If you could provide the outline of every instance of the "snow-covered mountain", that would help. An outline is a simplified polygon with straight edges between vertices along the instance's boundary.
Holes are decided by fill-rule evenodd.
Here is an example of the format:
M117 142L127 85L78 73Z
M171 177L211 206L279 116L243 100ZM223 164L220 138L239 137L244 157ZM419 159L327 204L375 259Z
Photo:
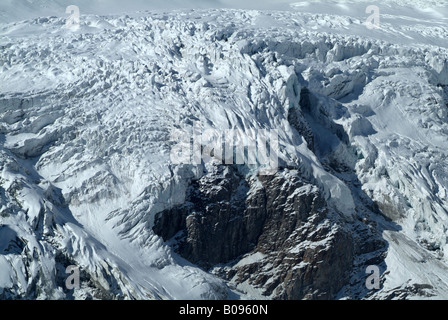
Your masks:
M448 47L447 6L441 1L389 1L376 4L380 11L380 28L366 28L368 1L304 1L278 7L285 10L258 10L221 8L148 10L139 3L122 14L109 2L110 12L101 13L103 2L80 2L80 28L66 28L65 1L2 1L0 8L0 152L0 298L57 299L234 299L299 299L448 298L448 200ZM199 165L173 162L173 149L183 139L174 132L193 137L195 124L202 132L234 129L247 134L262 130L278 132L278 170L270 175L259 175L257 165L225 164L213 161ZM380 269L380 290L366 288L366 267L374 265ZM66 287L69 265L80 268L80 289ZM223 2L202 5L231 7L232 1Z

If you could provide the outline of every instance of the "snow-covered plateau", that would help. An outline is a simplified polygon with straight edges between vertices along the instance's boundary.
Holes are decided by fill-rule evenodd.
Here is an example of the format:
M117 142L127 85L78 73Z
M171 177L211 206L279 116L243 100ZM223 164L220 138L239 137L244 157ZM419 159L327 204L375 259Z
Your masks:
M142 3L121 14L116 6L107 13L94 1L78 1L81 15L79 27L68 27L65 1L33 0L2 0L0 7L0 299L448 299L448 4L441 0L335 1L301 1L265 9L234 9L224 4L219 8L142 10ZM194 136L195 125L202 131L225 132L231 128L248 134L260 130L278 133L278 168L270 175L261 175L256 165L223 163L216 159L198 164L173 162L173 149ZM366 285L369 265L379 269L379 289ZM367 7L375 4L379 10L378 28L369 27ZM79 267L79 288L68 287L69 266ZM182 131L184 137L172 133Z

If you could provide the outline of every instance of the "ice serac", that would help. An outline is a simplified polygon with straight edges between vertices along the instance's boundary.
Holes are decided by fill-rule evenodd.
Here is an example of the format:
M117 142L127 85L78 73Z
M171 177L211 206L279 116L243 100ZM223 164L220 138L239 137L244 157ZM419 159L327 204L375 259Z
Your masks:
M302 2L300 11L197 10L165 12L143 12L127 15L83 15L79 30L66 30L64 18L54 16L0 24L0 299L223 299L235 297L265 299L345 299L447 297L448 157L447 26L430 11L417 14L405 7L384 16L381 30L365 31L365 8L349 17L338 5L333 12L313 13L311 7ZM202 164L172 162L171 152L180 142L172 132L181 131L186 141L197 133L237 129L248 134L262 130L279 132L278 168L269 175L261 175L263 164L223 164L215 159ZM371 265L379 266L381 287L378 291L365 288L366 268ZM70 290L65 286L67 266L80 267L80 289ZM394 19L398 15L409 15L409 19Z

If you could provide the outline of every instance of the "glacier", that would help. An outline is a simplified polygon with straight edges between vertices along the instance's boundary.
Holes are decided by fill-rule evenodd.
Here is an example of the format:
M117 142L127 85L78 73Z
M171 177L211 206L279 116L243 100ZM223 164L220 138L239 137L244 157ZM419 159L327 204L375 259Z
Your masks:
M298 1L279 10L222 8L135 10L125 14L105 13L82 2L80 28L66 29L65 4L42 1L21 2L13 15L10 0L0 4L0 299L442 299L448 298L448 202L448 49L447 5L440 1L387 1L381 5L380 29L366 29L368 1ZM198 165L173 163L169 154L178 141L171 134L179 129L192 135L195 122L201 124L201 130L277 130L279 139L278 170L273 176L261 176L254 167L210 162ZM368 265L379 265L381 289L369 291L365 285ZM66 289L67 266L80 267L80 289ZM28 7L38 5L51 11L33 13Z

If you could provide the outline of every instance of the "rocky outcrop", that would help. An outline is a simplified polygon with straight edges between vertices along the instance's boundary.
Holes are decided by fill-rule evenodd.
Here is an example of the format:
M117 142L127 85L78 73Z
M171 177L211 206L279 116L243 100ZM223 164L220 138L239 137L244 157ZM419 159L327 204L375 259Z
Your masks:
M155 222L154 231L166 240L174 238L177 252L189 260L208 269L238 286L245 284L257 289L262 296L277 299L331 299L345 283L353 261L354 253L353 237L338 222L338 216L330 210L317 187L304 181L296 170L285 170L271 176L253 176L245 179L234 166L221 166L216 173L206 175L191 184L186 204L158 213Z
M185 235L178 243L178 251L185 257L191 261L207 268L219 263L227 262L253 249L262 230L265 217L257 211L258 207L250 208L246 212L246 200L249 189L249 183L240 177L234 166L222 167L213 176L207 175L191 184L186 204L157 214L154 230L158 235L162 236L164 240L168 240L180 231L184 231ZM255 207L264 203L258 204L254 202Z

